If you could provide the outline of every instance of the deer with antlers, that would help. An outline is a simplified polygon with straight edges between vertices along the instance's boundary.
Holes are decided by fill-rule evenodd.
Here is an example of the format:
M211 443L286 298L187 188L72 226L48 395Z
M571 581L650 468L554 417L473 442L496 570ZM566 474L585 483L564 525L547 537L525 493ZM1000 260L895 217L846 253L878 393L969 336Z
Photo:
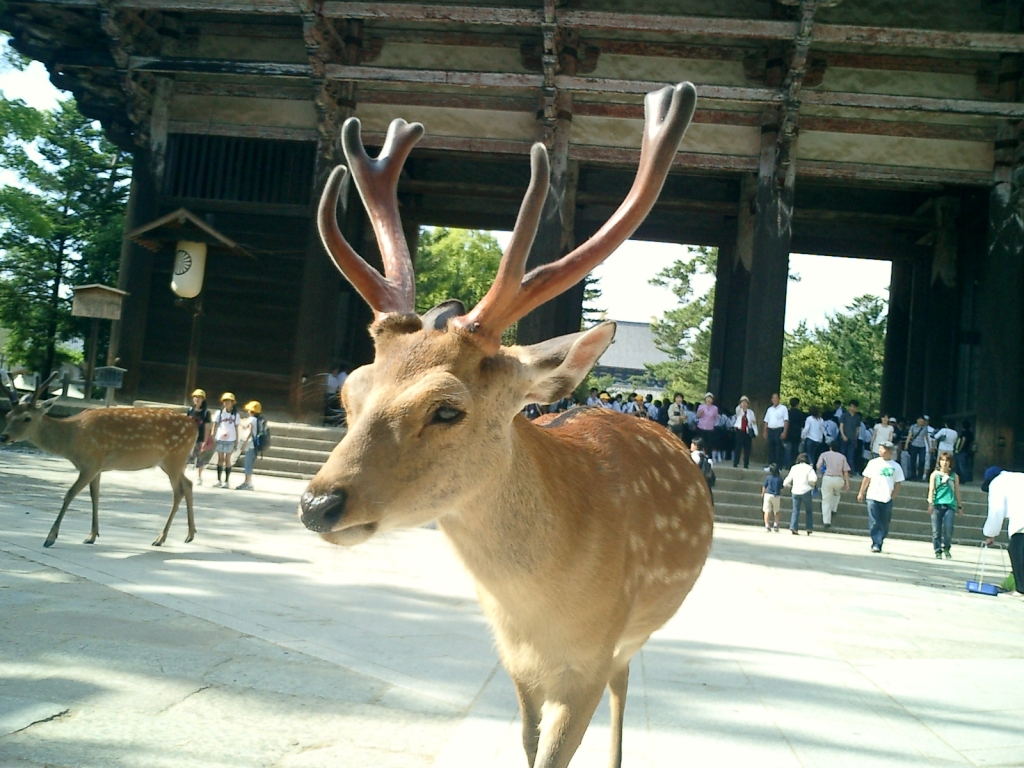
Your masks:
M518 415L526 403L551 403L570 394L613 340L615 324L607 321L585 331L529 346L501 347L501 332L533 309L577 283L633 233L655 203L695 106L695 88L686 83L646 95L645 126L637 177L623 204L592 238L562 258L523 275L548 190L548 157L542 144L532 147L532 177L495 281L486 296L469 313L459 301L448 301L420 316L414 313L413 269L399 218L396 187L401 167L424 128L395 119L377 160L366 156L354 117L343 124L342 141L348 164L374 228L383 259L384 277L359 257L340 234L335 212L345 167L335 168L321 199L318 220L322 241L337 267L374 309L375 360L349 375L342 392L349 430L300 498L300 521L330 543L353 546L382 531L437 522L476 581L477 592L520 700L523 742L530 768L564 768L575 752L606 687L610 690L612 718L611 767L621 764L623 718L630 658L677 610L699 576L711 546L714 510L706 483L684 444L661 426L597 408L578 409L540 425Z
M66 458L79 470L79 477L67 492L59 513L44 543L44 547L51 547L57 538L62 519L74 498L88 485L92 504L92 521L90 533L83 543L93 544L98 536L98 512L101 472L109 470L141 470L158 466L168 475L173 491L173 505L162 532L152 545L163 545L182 498L186 501L188 524L187 544L192 541L196 532L193 513L192 483L185 475L186 464L197 435L195 422L187 416L167 409L147 408L122 408L90 409L63 420L46 415L57 399L39 402L39 398L57 374L53 375L30 395L19 401L14 389L8 389L11 408L0 436L0 445L27 440L46 452Z

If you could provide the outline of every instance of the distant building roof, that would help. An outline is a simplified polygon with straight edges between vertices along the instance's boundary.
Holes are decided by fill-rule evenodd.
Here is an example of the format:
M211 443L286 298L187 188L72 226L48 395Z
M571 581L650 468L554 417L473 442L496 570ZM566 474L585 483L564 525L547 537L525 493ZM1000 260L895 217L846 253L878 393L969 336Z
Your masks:
M665 362L671 359L668 355L656 347L649 323L621 321L616 321L617 329L613 343L597 362L597 368L634 370L639 373L645 372L645 364Z

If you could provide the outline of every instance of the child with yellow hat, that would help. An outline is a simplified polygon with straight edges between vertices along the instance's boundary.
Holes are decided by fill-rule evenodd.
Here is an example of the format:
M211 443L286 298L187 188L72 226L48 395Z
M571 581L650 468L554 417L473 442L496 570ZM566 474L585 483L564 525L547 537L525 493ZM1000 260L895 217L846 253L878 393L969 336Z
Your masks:
M218 456L217 474L218 480L216 487L228 489L231 470L231 457L238 445L238 434L241 418L236 409L236 398L232 392L224 392L220 399L222 407L214 419L215 448Z
M253 490L252 477L254 464L261 437L267 434L266 421L261 415L262 409L261 403L255 399L246 403L243 408L247 417L242 420L239 432L239 437L241 444L241 451L244 456L244 466L245 478L242 484L236 487L236 490Z

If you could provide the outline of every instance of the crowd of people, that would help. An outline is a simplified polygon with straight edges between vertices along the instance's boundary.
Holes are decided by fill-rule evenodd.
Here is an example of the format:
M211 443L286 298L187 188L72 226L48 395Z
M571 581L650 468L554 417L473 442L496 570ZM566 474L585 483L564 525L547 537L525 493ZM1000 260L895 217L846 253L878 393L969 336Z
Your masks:
M776 392L760 420L744 395L732 410L720 409L711 391L699 403L688 403L680 392L670 399L632 393L615 395L592 387L584 404L567 398L546 407L535 404L527 406L524 414L532 420L545 412L560 412L581 405L604 408L660 423L690 445L693 460L700 465L710 488L715 484L713 465L726 461L748 469L754 439L766 439L769 462L761 491L765 530L778 533L783 488L789 488L792 503L789 531L798 536L801 510L808 536L814 531L813 499L820 494L822 524L830 530L842 493L851 490L851 478L861 476L857 499L867 507L871 552L880 553L891 522L893 502L903 482L928 482L927 501L932 523L932 542L936 558L950 558L955 516L964 512L959 487L971 479L974 438L969 421L960 423L959 431L950 419L936 429L926 414L912 422L883 414L877 418L863 417L857 400L802 410L799 398L791 398L787 407Z
M664 424L688 444L699 437L711 460L717 463L731 460L734 466L749 468L750 452L754 440L761 436L767 441L768 462L783 470L790 469L799 454L806 453L809 465L816 465L819 457L831 446L845 457L853 475L859 474L871 459L879 457L881 443L892 442L892 458L900 464L906 480L924 482L929 478L940 453L947 452L953 456L953 468L960 482L971 482L973 471L974 435L968 420L958 426L948 419L939 427L933 426L927 414L913 421L884 414L877 418L864 417L856 399L845 404L837 400L830 406L812 406L804 412L799 398L791 398L787 408L777 393L772 395L771 404L759 420L746 396L742 396L733 410L720 408L713 394L706 393L702 402L687 402L680 392L671 398L656 399L652 394L612 394L592 388L584 404L568 398L548 406L528 405L524 412L531 419L545 412L561 412L581 404L605 408Z
M225 391L220 398L220 409L213 412L207 405L207 396L205 390L197 389L192 392L192 405L186 413L197 424L197 439L188 463L196 468L198 486L203 484L202 473L208 462L216 455L217 488L229 489L231 470L240 454L244 460L244 481L234 489L254 491L253 470L257 454L269 446L269 430L266 419L262 415L262 404L254 399L246 403L240 412L237 408L235 394Z

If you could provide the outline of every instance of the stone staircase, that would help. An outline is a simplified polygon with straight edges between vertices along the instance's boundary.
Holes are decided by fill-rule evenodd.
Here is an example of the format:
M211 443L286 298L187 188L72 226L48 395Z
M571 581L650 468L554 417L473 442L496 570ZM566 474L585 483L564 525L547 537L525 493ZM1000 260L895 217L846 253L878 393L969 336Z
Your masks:
M761 468L745 470L721 464L715 466L716 485L714 490L716 521L763 526L760 491L765 475ZM925 483L904 482L895 500L889 535L894 538L925 541L931 541L930 517L927 513L927 487ZM977 545L982 539L981 528L987 516L987 497L975 484L962 487L961 494L964 505L964 515L955 517L954 530L954 544ZM843 494L837 513L833 516L831 532L864 536L868 534L866 505L855 501L861 478L851 478L851 490ZM780 529L788 528L792 507L788 490L783 494L780 512ZM815 532L822 532L820 496L813 501ZM804 514L802 510L800 525L804 525Z
M308 479L316 473L327 459L330 453L345 434L345 428L329 428L282 422L270 422L271 446L262 457L257 458L254 468L256 474Z

